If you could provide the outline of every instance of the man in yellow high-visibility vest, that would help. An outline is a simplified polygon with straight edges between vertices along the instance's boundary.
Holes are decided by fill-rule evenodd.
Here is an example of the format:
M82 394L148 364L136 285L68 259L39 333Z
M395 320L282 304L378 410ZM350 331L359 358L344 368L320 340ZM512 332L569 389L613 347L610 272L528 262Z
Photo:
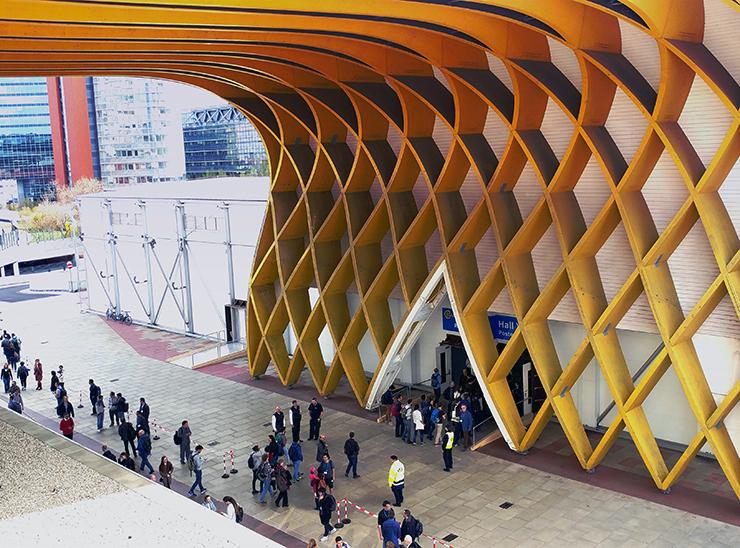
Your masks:
M388 484L394 494L395 500L395 504L392 506L400 507L404 501L403 492L405 484L405 467L395 454L390 456L391 464L388 476Z
M452 450L454 443L454 433L451 429L449 425L445 425L445 433L442 439L442 447L444 466L444 471L451 471L453 467L453 463Z

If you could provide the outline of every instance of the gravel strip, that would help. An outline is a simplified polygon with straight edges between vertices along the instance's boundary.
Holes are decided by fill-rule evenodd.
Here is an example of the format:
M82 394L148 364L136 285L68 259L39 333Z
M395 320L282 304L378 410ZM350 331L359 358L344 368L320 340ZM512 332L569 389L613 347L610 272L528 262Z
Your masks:
M0 520L36 511L43 510L88 499L92 499L104 494L113 493L126 490L124 486L96 472L3 421L0 421Z

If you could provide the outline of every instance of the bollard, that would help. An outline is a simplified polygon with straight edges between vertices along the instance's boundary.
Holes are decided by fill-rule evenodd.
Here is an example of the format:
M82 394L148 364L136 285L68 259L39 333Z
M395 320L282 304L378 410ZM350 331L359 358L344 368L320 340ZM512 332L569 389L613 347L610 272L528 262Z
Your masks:
M238 471L235 467L234 450L232 449L228 452L230 453L231 465L230 474L234 474L238 473Z
M154 430L154 435L152 439L155 440L159 440L160 438L160 436L158 434L158 426L156 421L153 417L152 422Z
M351 519L349 518L348 517L348 501L345 497L343 500L344 506L344 518L341 522L346 525L351 523Z
M82 404L83 398L83 393L81 390L79 394L80 395L79 404L77 407L79 409L84 407L83 402Z
M230 477L228 471L227 472L226 457L227 453L224 453L223 456L223 464L224 472L222 476L222 479L226 479Z
M344 525L341 518L341 510L340 503L338 503L337 506L337 521L334 525L335 530L336 529L340 529L344 527ZM346 502L346 499L342 499L345 500Z

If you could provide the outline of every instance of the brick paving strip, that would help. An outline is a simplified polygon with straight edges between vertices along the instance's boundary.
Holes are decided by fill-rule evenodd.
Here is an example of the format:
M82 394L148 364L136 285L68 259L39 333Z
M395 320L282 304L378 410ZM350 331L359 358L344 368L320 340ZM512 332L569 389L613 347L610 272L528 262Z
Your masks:
M253 517L248 515L245 510L243 521L239 524L289 548L305 548L305 542L291 535ZM58 435L60 439L64 439L58 432L58 422L30 409L25 408L23 415ZM74 441L94 453L98 454L102 443L78 432L74 432ZM190 485L173 478L171 482L171 490L181 495L186 496ZM219 512L226 510L225 503L217 499L214 494L213 499ZM148 479L148 475L137 470L133 471L125 469L129 472ZM201 504L202 496L192 500L195 503ZM0 396L5 404L7 405L7 397ZM114 455L119 452L114 450Z

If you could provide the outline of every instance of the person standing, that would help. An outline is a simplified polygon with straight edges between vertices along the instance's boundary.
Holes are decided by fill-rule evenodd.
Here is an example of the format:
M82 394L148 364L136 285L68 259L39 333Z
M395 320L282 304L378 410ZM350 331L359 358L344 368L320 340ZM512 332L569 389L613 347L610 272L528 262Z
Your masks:
M399 548L399 539L401 535L401 530L400 525L395 518L395 513L393 509L390 509L387 519L384 520L381 526L381 531L383 543L383 546L387 546L390 542L395 548Z
M57 408L57 413L60 418L67 414L74 418L75 414L74 413L74 408L72 404L68 401L68 397L66 393L62 396L62 400L59 404Z
M195 496L194 490L196 486L198 486L202 495L207 489L202 484L202 477L204 460L202 456L203 449L203 445L196 445L195 450L192 456L193 466L193 471L195 475L195 480L188 492L188 496L193 497Z
M401 539L410 536L412 541L416 541L420 537L423 532L423 526L421 522L413 516L409 509L405 509L403 513L403 517L401 525Z
M188 420L183 420L181 426L176 432L180 440L180 460L181 464L186 464L191 454L190 444L191 440L191 433Z
M102 431L104 423L105 411L105 407L103 397L100 393L94 405L94 411L96 416L97 422L97 427L98 433Z
M274 473L275 477L275 483L278 494L274 503L276 507L280 506L282 500L282 507L288 507L288 494L291 484L291 475L281 458L278 462Z
M34 377L37 383L36 390L42 390L43 368L42 364L38 358L35 359L34 368L33 373L34 371Z
M335 530L331 524L331 519L336 508L336 499L324 489L320 487L318 494L319 501L318 504L320 521L324 528L324 533L320 540L325 542Z
M288 451L288 455L290 459L293 463L293 481L296 482L300 480L301 478L300 468L303 461L303 455L301 446L298 441L294 440L290 447Z
M301 422L301 418L302 418L300 406L296 400L293 400L289 411L290 415L290 422L292 430L292 441L297 442L302 441L300 438Z
M61 421L60 420L59 428L63 435L69 439L73 439L74 425L74 420L66 413Z
M431 377L431 386L434 392L434 397L435 401L439 401L441 396L441 375L438 368L435 368Z
M405 485L405 467L395 454L390 456L391 464L388 476L388 484L395 498L394 506L400 507L404 500L403 493Z
M19 366L17 370L17 376L20 381L21 385L21 390L25 391L27 387L27 379L29 375L30 371L23 361L21 361Z
M384 499L381 510L378 512L377 521L378 537L381 542L383 541L382 528L382 524L394 514L390 501Z
M467 404L460 404L460 421L463 437L463 445L462 450L465 451L470 447L470 440L473 427L473 418Z
M168 460L167 456L162 456L159 467L160 480L167 489L171 488L171 483L173 471L173 467L172 463Z
M56 393L57 390L59 385L59 380L55 371L52 370L51 375L50 386L50 390L52 394Z
M335 469L334 464L328 453L323 455L322 460L317 470L318 476L323 482L328 492L332 494L335 480Z
M323 413L323 407L318 401L316 397L312 397L308 410L310 419L310 425L309 440L318 440L320 436L321 420Z
M116 462L116 457L110 450L107 445L102 445L101 450L103 456L113 461L114 462Z
M117 407L118 402L118 398L112 390L108 397L108 405L110 422L109 427L114 427L114 421L116 425L120 424L118 420ZM54 372L51 374L54 375Z
M116 394L118 400L116 408L117 414L117 420L121 422L127 421L128 419L129 405L125 398L121 393Z
M322 461L322 457L329 454L328 445L326 442L326 436L322 434L319 437L319 442L317 445L316 462L321 463Z
M415 404L412 413L412 419L414 431L413 440L413 445L416 445L417 436L419 439L419 444L422 445L424 444L424 431L425 427L421 410L419 404Z
M95 416L96 412L95 408L98 398L101 394L101 389L95 384L93 379L89 379L89 397L91 404L91 416Z
M277 405L271 419L272 428L274 433L280 433L284 432L285 428L285 416L279 405L278 407Z
M257 474L261 484L261 489L259 499L258 499L261 504L265 504L265 498L269 492L270 497L273 495L272 482L272 466L269 461L269 454L265 453L262 456L262 461L257 470Z
M0 376L2 380L4 387L4 392L7 394L10 388L10 383L13 377L12 371L9 363L6 363L0 372Z
M150 408L148 404L146 403L145 398L141 397L140 399L140 403L139 410L142 414L147 422L148 423L150 415Z
M391 407L390 414L394 418L395 422L395 437L399 438L403 436L403 427L402 406L402 401L401 396L397 396L395 400Z
M444 466L444 471L451 471L453 467L453 461L452 450L454 446L454 433L448 424L444 426L445 433L441 440Z
M357 478L361 477L357 473L358 456L360 451L359 443L355 439L355 433L350 431L349 438L345 441L344 448L344 452L348 459L348 463L345 472L345 477L348 477L351 469L353 473L353 478Z
M440 404L435 411L437 411L436 416L434 419L435 425L434 442L435 446L440 446L442 438L444 429L444 424L446 417L443 405Z
M275 466L279 457L280 446L273 435L268 435L268 442L265 448L265 452L268 456L268 460L273 468Z
M150 432L150 430L148 422L141 411L136 411L136 427L137 431L140 430L144 430L148 435Z
M262 485L260 485L260 491L256 490L256 484L259 479L257 473L259 467L262 461L262 457L263 453L260 450L259 444L252 447L252 451L248 459L248 466L252 472L252 494L257 494L261 491Z
M133 426L130 422L126 421L119 425L118 430L119 436L124 444L124 450L128 456L129 452L129 445L134 457L138 456L137 455L135 444L136 436L136 432Z
M138 440L137 447L141 460L139 470L143 471L145 466L149 469L149 473L153 475L154 470L148 458L152 450L151 441L149 435L141 428L138 432Z

